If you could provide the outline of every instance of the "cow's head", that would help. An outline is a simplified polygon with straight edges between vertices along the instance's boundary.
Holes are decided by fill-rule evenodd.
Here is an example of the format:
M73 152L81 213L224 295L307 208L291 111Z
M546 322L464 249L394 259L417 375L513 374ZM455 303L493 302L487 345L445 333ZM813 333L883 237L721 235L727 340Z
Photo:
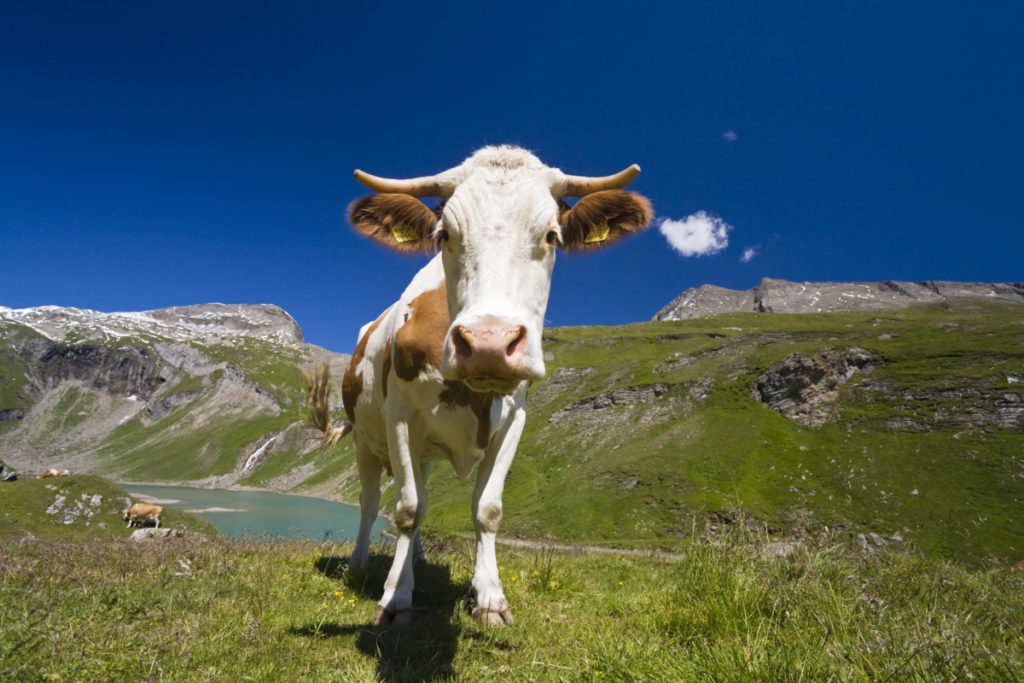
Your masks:
M434 176L404 180L378 178L356 170L356 179L379 193L355 201L349 208L349 219L357 230L398 251L441 251L450 319L440 371L445 379L462 380L474 391L511 392L520 381L543 378L545 372L540 339L557 248L574 251L602 248L623 237L647 227L653 215L649 201L642 196L621 190L641 171L636 164L612 176L594 178L568 175L542 164L534 155L517 147L484 147L457 167ZM441 197L441 203L432 210L414 197ZM580 197L572 208L562 201L564 197Z

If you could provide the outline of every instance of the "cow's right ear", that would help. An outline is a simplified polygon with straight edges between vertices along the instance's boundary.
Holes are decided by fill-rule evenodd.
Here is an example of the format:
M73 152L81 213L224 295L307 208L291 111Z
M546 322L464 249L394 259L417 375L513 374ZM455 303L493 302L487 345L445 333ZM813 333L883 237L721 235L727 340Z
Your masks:
M421 202L409 195L388 193L378 193L358 199L349 206L348 213L350 222L357 231L369 237L375 241L398 251L409 252L421 252L434 251L436 247L433 235L439 219L436 213Z

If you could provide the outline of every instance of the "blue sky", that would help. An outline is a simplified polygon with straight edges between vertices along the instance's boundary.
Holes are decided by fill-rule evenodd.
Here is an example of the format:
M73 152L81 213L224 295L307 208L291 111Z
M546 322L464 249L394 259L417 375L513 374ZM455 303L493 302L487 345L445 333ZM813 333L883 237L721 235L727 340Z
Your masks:
M1021 281L1024 226L1020 216L1024 158L1024 5L1017 3L832 2L494 3L216 3L210 2L7 3L0 21L0 305L18 308L50 304L108 311L129 311L208 302L277 304L296 317L310 343L350 352L360 325L376 317L400 292L424 259L392 254L355 235L345 221L345 207L367 191L352 179L353 168L393 177L430 174L454 166L483 144L517 143L570 174L605 175L637 162L644 170L630 188L649 196L659 218L674 226L703 211L706 226L718 226L718 251L684 257L657 228L604 252L558 259L547 317L550 325L615 324L648 319L683 289L707 283L746 290L766 276L794 280L914 280Z

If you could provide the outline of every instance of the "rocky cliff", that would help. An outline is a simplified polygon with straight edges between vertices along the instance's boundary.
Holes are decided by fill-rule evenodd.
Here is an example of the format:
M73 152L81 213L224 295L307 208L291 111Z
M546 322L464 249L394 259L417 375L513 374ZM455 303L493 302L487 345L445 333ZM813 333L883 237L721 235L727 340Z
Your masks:
M918 303L938 303L971 298L1018 303L1024 303L1024 283L967 283L932 281L918 282L889 281L868 283L805 282L799 283L765 277L756 288L740 291L709 285L687 289L654 316L654 320L686 320L714 314L743 312L780 313L827 313L847 311L876 311L897 309Z

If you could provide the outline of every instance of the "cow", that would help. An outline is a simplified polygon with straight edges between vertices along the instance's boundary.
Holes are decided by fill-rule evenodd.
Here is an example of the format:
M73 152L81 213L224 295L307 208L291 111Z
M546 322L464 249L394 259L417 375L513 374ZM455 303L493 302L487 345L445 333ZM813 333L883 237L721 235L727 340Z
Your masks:
M137 522L147 517L155 521L156 528L160 528L161 517L163 512L163 507L159 505L144 503L135 503L123 511L123 520L128 522L127 528L129 528Z
M329 443L352 431L361 486L361 520L349 570L363 573L368 565L370 529L378 513L381 473L392 474L397 498L393 520L397 535L393 561L372 624L407 624L412 618L413 560L424 561L418 533L426 511L426 483L433 461L446 458L463 479L477 469L472 508L476 539L476 562L472 581L473 617L483 625L512 624L513 616L502 588L495 550L495 535L502 516L502 492L525 422L527 385L546 376L541 339L556 251L572 252L599 249L649 226L653 213L648 199L623 189L641 170L635 164L614 175L596 178L570 175L545 165L529 151L509 146L481 148L460 165L434 176L401 180L380 178L356 169L355 179L376 192L351 203L347 215L355 230L394 251L435 253L394 304L362 330L342 383L342 400L348 421L336 429L326 415L327 368L306 379L310 387L310 410ZM442 201L433 209L416 198L435 197ZM562 199L579 197L572 207Z
M49 468L40 474L38 478L45 478L57 476L68 476L72 473L68 469L58 468Z

